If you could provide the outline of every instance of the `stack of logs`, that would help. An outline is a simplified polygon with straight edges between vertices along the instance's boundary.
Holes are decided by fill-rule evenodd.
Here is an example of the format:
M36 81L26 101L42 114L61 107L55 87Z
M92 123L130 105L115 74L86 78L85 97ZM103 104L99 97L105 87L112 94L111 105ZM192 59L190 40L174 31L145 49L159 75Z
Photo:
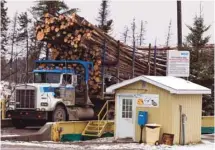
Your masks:
M89 94L99 94L102 92L103 76L106 75L115 76L114 80L110 83L106 83L106 86L108 86L119 81L131 78L132 76L132 61L134 60L135 71L134 76L140 76L138 75L148 74L148 69L150 62L148 63L146 57L144 53L140 52L140 50L136 50L135 55L135 59L133 59L132 52L133 54L133 49L125 44L121 43L110 36L106 34L101 30L87 21L83 18L74 13L71 15L65 15L53 16L47 13L41 21L36 25L37 40L46 42L50 52L52 60L81 60L93 62L94 66L93 71L90 72L89 89ZM84 73L83 67L73 63L70 67L74 69L80 73ZM165 76L165 69L161 71L158 73ZM63 64L59 64L60 67L63 67ZM151 56L150 59L154 59Z

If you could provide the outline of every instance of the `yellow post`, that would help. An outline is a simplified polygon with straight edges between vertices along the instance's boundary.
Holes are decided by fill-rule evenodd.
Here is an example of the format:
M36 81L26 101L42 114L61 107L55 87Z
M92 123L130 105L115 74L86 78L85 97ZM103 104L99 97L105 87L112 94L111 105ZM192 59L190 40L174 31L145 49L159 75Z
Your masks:
M5 100L1 100L1 120L5 119L5 110L6 112L5 104Z
M106 120L107 120L109 116L108 112L109 104L108 106L109 102L108 100L107 102L107 111L106 109L107 113Z
M98 134L99 132L99 125L100 119L100 115L98 115Z
M2 113L2 99L0 102L0 109L1 115ZM2 115L1 116L1 121L2 119Z

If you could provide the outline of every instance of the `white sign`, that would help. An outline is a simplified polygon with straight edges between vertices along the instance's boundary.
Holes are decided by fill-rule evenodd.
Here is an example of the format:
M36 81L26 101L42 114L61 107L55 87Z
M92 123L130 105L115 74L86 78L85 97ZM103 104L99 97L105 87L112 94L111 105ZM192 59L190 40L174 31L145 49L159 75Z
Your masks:
M159 95L151 94L137 94L136 96L135 94L136 100L137 107L159 107Z
M190 55L189 51L181 51L173 50L169 50L167 54L167 74L168 76L185 77L189 77L190 71Z

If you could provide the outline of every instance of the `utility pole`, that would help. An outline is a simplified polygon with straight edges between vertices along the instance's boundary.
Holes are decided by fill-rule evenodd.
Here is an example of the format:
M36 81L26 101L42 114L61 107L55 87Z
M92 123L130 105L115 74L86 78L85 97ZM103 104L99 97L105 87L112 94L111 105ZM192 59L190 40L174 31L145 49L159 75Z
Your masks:
M26 32L27 36L26 41L27 50L26 57L26 78L27 82L25 83L28 83L28 57L29 53L28 46L28 37L29 39L28 34L28 24L27 22Z
M182 47L182 22L181 7L181 0L177 0L177 29L178 33L177 31L178 37L178 49L180 50Z

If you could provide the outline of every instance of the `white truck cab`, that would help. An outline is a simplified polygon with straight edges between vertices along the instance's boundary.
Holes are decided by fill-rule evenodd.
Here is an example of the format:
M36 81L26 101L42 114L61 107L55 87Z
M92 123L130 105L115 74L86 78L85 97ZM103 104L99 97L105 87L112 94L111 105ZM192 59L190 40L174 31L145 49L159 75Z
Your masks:
M6 113L7 117L11 118L13 125L17 128L24 128L25 126L41 122L43 124L44 122L51 121L56 122L54 121L76 120L89 119L94 117L93 105L89 98L87 88L88 90L87 77L86 75L84 80L82 76L78 76L73 69L55 67L57 68L38 68L33 71L34 75L34 83L19 84L15 86L14 92L10 98L7 109L8 109ZM86 85L84 89L79 86L81 83ZM85 74L89 72L86 70ZM51 60L50 63L54 63ZM54 61L55 63L59 61Z

